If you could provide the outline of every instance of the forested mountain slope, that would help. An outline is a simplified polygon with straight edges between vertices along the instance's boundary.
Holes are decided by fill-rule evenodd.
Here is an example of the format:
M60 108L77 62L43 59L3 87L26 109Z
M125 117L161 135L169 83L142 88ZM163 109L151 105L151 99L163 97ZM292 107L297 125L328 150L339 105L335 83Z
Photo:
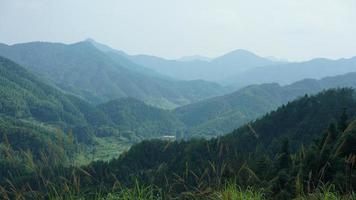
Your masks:
M183 81L173 80L159 76L145 68L133 63L126 58L118 54L110 55L99 50L88 41L68 45L57 43L34 42L9 46L7 45L0 45L0 55L15 61L41 77L45 80L66 91L74 94L94 103L101 103L118 98L125 97L133 97L151 104L161 107L170 108L186 104L223 93L224 89L217 84L203 81Z
M288 138L293 141L292 148L294 150L302 144L307 145L312 143L312 141L322 135L323 131L327 129L330 123L338 123L341 116L345 110L350 119L356 118L356 94L354 90L350 89L331 89L312 96L305 96L280 107L276 110L269 113L253 122L247 124L235 130L231 133L211 140L195 140L174 144L172 146L179 145L186 146L197 150L200 148L209 148L200 145L207 144L213 148L217 145L221 145L225 146L223 151L228 150L231 152L246 153L253 152L259 149L272 154L278 151L278 145L284 138ZM150 145L150 142L145 142L132 148L132 152L127 153L140 153L136 148L143 145ZM173 159L183 165L185 159ZM201 159L212 158L207 151L207 157L203 156ZM212 154L219 153L211 148ZM130 158L130 155L124 155L123 158ZM190 155L194 156L194 149ZM163 159L171 159L168 156ZM134 162L140 162L136 158ZM172 162L168 160L160 162ZM153 141L152 145L158 143ZM148 159L146 156L142 159ZM185 154L187 157L189 154Z
M49 148L58 144L58 137L66 138L72 137L73 142L79 143L90 148L95 148L98 144L98 137L102 140L111 140L120 143L120 141L136 142L143 139L156 138L165 135L175 135L177 131L181 131L183 125L179 120L168 111L153 107L147 105L141 101L130 98L112 101L98 106L94 106L79 98L65 93L55 88L44 83L25 69L13 62L0 56L0 119L1 133L0 142L5 141L4 136L8 137L8 142L17 146L17 150L23 150L35 148L37 152L42 148Z
M169 135L172 136L176 136L176 134L182 132L184 127L183 123L175 116L171 112L147 105L143 102L132 98L125 98L123 99L113 100L103 104L99 105L98 108L106 114L110 120L110 122L116 126L120 130L122 134L133 137L135 136L141 138L139 139L144 139Z
M185 123L188 129L188 133L192 136L213 136L222 134L231 131L236 128L245 123L255 119L279 106L306 94L314 94L325 89L341 87L356 87L356 73L349 73L347 74L325 78L318 80L310 79L302 80L286 86L281 86L278 84L265 84L248 86L233 93L226 95L205 100L195 103L177 108L174 111L181 121Z
M312 173L308 181L314 184L308 189L313 190L322 182L330 181L340 188L345 188L345 184L356 184L353 179L352 183L345 180L356 175L342 171L349 164L343 160L356 153L353 147L356 141L354 123L347 128L349 122L356 118L356 104L355 91L348 89L327 90L315 96L301 98L279 108L253 123L247 124L224 136L210 140L195 140L184 142L146 141L132 147L130 151L108 164L94 163L87 171L104 170L106 174L112 173L116 175L116 179L122 182L131 182L131 177L138 177L139 180L164 187L172 193L176 192L203 188L217 186L227 180L235 180L237 184L253 185L257 187L264 187L274 195L292 195L298 193L293 188L293 182L301 181L302 188L306 185L307 173ZM110 183L111 178L106 179L101 177L100 181ZM316 175L323 170L327 175L323 177ZM330 168L325 169L325 165L330 165Z
M94 120L100 123L105 123L105 117L102 117L100 113L92 112L92 106L86 105L89 109L82 109L76 105L78 101L79 104L85 104L85 103L73 96L67 95L52 87L43 83L37 78L15 63L7 59L0 57L0 68L1 72L0 76L1 84L0 86L1 90L0 103L1 101L1 114L18 119L31 119L50 124L57 125L62 128L73 128L79 126L88 126L91 120L87 118L90 115L95 115L96 119Z

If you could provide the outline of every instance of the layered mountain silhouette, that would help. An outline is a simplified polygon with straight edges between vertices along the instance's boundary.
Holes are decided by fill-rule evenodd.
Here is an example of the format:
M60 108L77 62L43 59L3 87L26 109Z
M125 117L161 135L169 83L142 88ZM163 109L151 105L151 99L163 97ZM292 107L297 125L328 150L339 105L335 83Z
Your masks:
M217 95L225 92L224 88L217 84L200 80L188 81L183 81L171 79L158 74L147 68L138 65L116 52L109 51L105 52L100 50L89 41L85 41L69 45L57 43L34 42L9 46L4 44L0 45L0 55L8 58L18 63L42 78L42 79L63 90L76 95L88 101L96 104L123 97L132 97L146 102L159 107L170 108L186 104Z
M267 66L281 63L279 62L275 62L265 58L256 55L248 51L244 50L235 50L219 57L210 60L196 59L181 61L183 60L169 60L162 58L153 56L145 55L140 55L126 56L131 60L136 63L154 70L157 72L174 78L188 80L200 79L219 82L224 82L225 79L230 77L233 74L238 74L250 69L260 66Z
M198 56L189 57L186 59L170 60L154 56L146 55L129 55L122 51L116 50L96 42L93 40L88 40L104 52L114 52L123 56L135 63L155 71L157 73L178 79L189 80L199 79L218 82L236 89L244 87L252 84L273 83L278 83L282 85L290 84L297 81L308 78L319 79L328 76L333 76L356 71L356 58L342 59L334 60L321 58L300 62L289 62L285 60L272 57L262 57L248 51L240 49L232 51L216 58L208 59Z
M275 82L283 85L292 83L299 80L307 78L319 79L324 77L331 76L339 75L350 72L356 72L356 56L348 59L342 59L334 60L319 58L321 59L314 59L309 61L294 63L290 63L270 66L258 67L233 76L227 79L226 82L235 86L235 88L243 87L251 84L270 83Z

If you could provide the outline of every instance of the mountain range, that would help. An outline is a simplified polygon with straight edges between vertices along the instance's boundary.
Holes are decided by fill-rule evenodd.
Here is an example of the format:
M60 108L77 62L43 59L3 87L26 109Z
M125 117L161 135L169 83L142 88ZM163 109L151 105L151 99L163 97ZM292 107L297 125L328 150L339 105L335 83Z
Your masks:
M13 45L0 45L0 53L24 66L31 72L38 76L42 82L49 84L61 91L71 94L88 102L85 107L94 109L103 108L108 112L110 107L118 114L127 106L136 115L148 117L149 113L161 113L161 119L167 118L168 128L162 128L166 125L162 122L152 126L148 123L154 123L149 120L147 124L134 117L131 121L129 112L125 113L126 120L116 120L120 130L128 133L133 130L132 137L126 134L128 138L144 138L152 136L181 134L185 137L209 137L224 134L298 97L308 94L314 94L328 88L355 86L355 73L326 78L319 80L307 79L283 86L277 83L282 80L277 78L282 77L286 80L293 79L282 75L286 74L298 78L327 74L336 74L354 70L355 59L343 59L335 61L322 59L301 63L291 63L253 68L245 72L254 71L261 74L269 74L263 70L276 71L274 75L268 76L262 79L244 77L252 82L267 82L263 84L257 84L245 87L221 96L231 90L214 83L199 80L189 81L180 81L161 74L148 67L137 64L132 61L133 57L92 40L85 41L69 45L57 43L48 43L38 42ZM243 50L237 50L208 62L219 64L229 67L238 56L242 63L256 63L267 64L267 60L262 58L256 59L256 55ZM148 106L138 103L140 101L162 108L170 108L179 107L171 111L147 110L147 115L133 110ZM275 78L276 83L268 83L268 77ZM318 73L314 72L321 67L325 67L325 71ZM295 69L296 73L286 73L290 68ZM297 74L297 72L306 68L305 72ZM192 62L207 62L198 60ZM106 106L98 105L108 103ZM83 101L78 105L84 105ZM277 70L281 68L286 70Z
M289 62L285 60L272 57L263 57L242 49L235 50L218 57L210 59L198 56L194 56L187 59L170 60L154 56L146 55L129 55L122 51L116 50L92 40L88 40L95 46L102 50L107 51L114 52L123 56L135 63L155 71L160 74L168 76L173 78L185 80L194 80L198 79L217 82L223 85L231 86L229 88L238 89L252 84L273 83L278 83L282 85L290 84L297 81L308 78L319 79L328 76L332 76L344 74L350 72L356 72L356 57L346 59L344 58L336 60L321 58L313 59L308 61L296 62Z
M146 102L146 103L165 108L172 108L224 93L226 90L218 84L200 80L188 81L184 81L176 80L159 75L144 67L138 65L117 53L108 52L104 52L100 50L87 41L69 45L54 43L37 42L13 45L0 45L0 55L8 58L27 68L31 72L39 76L44 80L65 91L78 96L92 103L97 104L111 100L124 97L132 97Z
M279 64L271 66L257 67L253 69L248 70L242 73L238 74L232 76L226 80L226 84L232 84L236 88L244 87L251 84L272 83L274 82L283 85L290 84L299 80L308 78L319 79L324 77L331 76L339 75L350 72L356 72L356 57L351 57L353 58L333 60L321 58L308 61L295 63Z
M115 51L125 56L130 60L135 63L153 70L159 73L176 79L187 80L195 80L199 79L208 81L221 82L223 83L225 79L235 74L239 74L247 70L260 66L268 66L283 63L285 62L273 61L267 58L260 57L253 53L242 49L235 50L213 59L209 59L200 56L196 56L175 60L171 60L149 55L129 55L122 51L111 49L111 52ZM95 46L102 47L100 43L90 40ZM108 47L106 45L105 51L109 51Z

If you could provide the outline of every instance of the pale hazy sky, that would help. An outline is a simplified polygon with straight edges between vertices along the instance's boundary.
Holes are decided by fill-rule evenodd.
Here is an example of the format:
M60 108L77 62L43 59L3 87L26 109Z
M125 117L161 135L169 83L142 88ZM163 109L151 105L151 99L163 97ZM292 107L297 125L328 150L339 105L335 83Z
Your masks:
M123 50L131 54L148 54L171 58L196 54L214 57L235 49L246 49L263 56L273 56L295 60L302 60L317 57L339 58L356 56L356 0L0 0L0 42L9 44L33 41L51 41L71 43L83 40L89 37L118 49Z

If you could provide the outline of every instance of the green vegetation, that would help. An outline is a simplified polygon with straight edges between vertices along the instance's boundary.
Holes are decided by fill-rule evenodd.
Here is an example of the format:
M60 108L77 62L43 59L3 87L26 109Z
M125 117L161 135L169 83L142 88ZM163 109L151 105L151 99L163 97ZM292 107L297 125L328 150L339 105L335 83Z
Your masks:
M100 105L94 106L79 98L64 93L59 90L44 83L20 66L7 59L0 57L0 143L6 135L8 141L16 151L29 150L39 157L39 151L44 150L46 154L51 155L60 153L75 159L77 164L81 164L98 159L108 160L118 155L129 148L132 144L146 138L155 138L165 135L174 135L182 129L182 125L177 118L168 111L153 107L131 98L116 100ZM67 147L69 144L57 145L63 141L70 140L71 148Z
M259 117L268 112L272 111L278 107L306 94L315 94L326 89L342 87L356 87L356 73L350 73L348 74L316 80L309 79L300 81L286 86L281 86L277 84L266 84L249 86L230 94L205 100L195 103L180 107L174 110L175 113L186 126L190 137L210 137L224 134L230 132L244 124Z
M106 113L112 123L117 125L119 130L123 130L122 133L125 134L124 130L130 131L126 137L141 137L140 139L150 138L151 136L158 137L164 135L171 135L175 136L177 132L182 132L184 126L173 114L168 111L149 106L142 102L135 99L129 98L114 100L104 104L98 106L99 109Z
M9 168L3 168L0 182L2 194L9 199L15 198L60 199L163 199L307 199L355 199L354 189L356 185L355 163L356 129L355 113L356 109L355 92L351 89L338 89L323 92L315 96L306 96L287 104L259 119L238 129L231 133L211 140L197 139L186 141L173 141L152 140L140 142L118 158L110 161L97 161L81 167L67 167L57 163L48 165L45 159L40 158L38 164L33 164L30 159L24 159L18 164L10 166L14 159L10 156L2 158ZM2 146L11 150L11 146L3 142ZM27 158L33 157L28 154Z

